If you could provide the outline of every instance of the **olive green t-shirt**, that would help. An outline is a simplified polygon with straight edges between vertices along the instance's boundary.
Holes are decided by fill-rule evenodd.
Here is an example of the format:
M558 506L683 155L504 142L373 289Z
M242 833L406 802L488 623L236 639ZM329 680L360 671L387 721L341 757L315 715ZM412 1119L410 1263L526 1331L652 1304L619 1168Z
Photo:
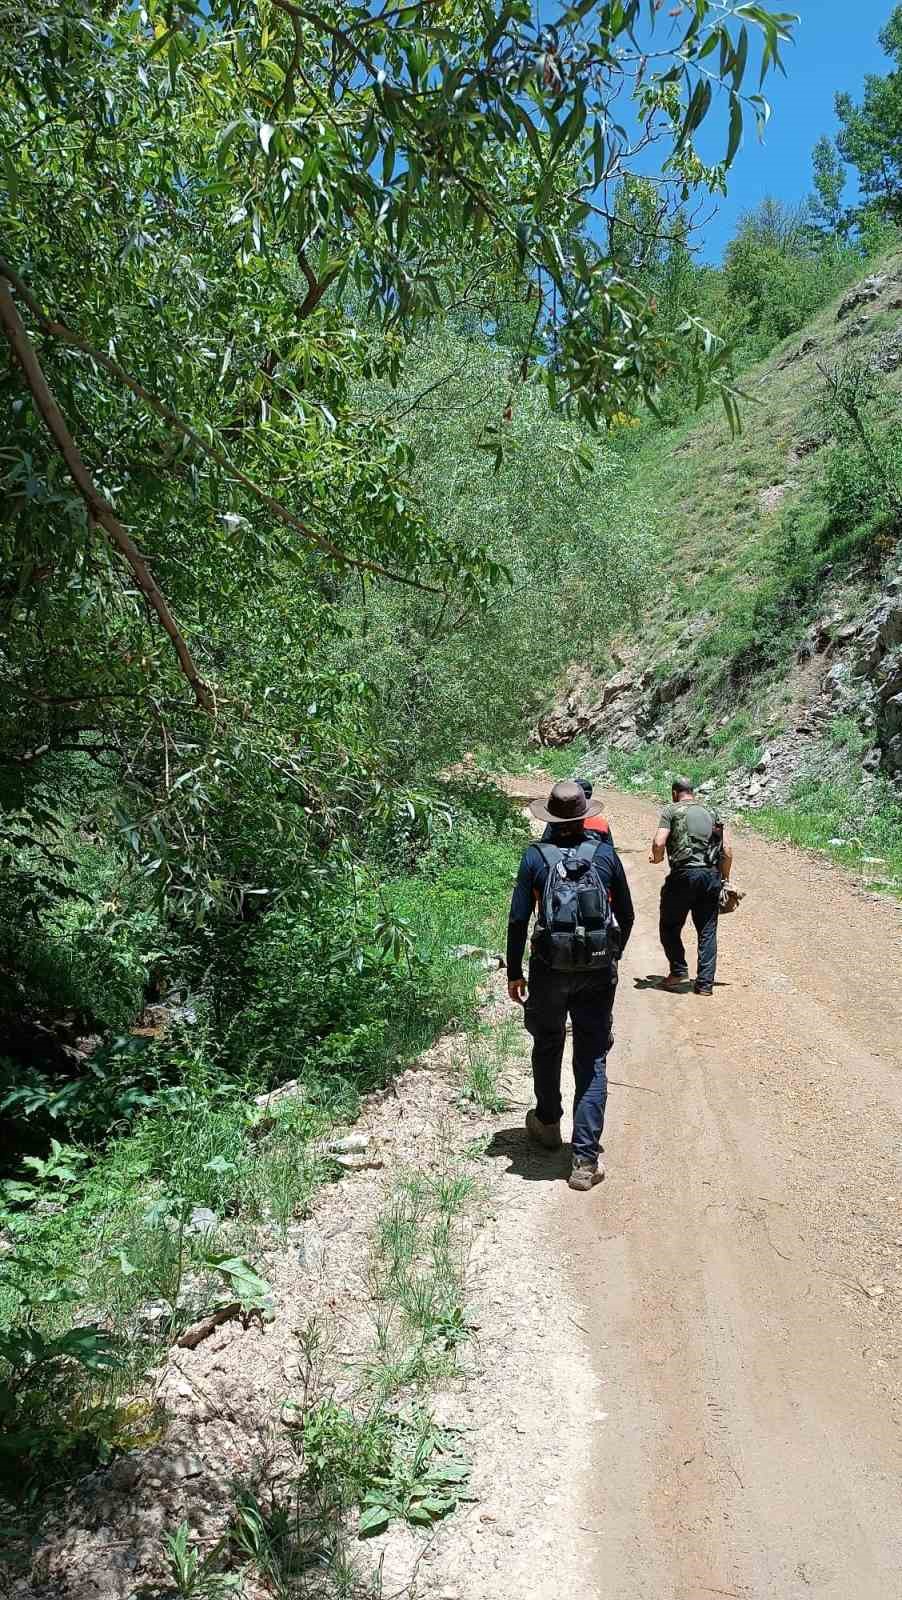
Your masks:
M670 830L666 848L671 867L708 866L712 864L709 857L710 841L715 829L722 826L722 819L717 811L695 801L670 803L664 806L658 828Z

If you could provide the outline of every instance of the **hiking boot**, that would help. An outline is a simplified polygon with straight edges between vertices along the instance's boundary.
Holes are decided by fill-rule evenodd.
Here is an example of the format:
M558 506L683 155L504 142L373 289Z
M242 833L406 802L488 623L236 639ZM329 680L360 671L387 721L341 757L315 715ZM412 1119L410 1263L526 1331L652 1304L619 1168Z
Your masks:
M713 994L713 986L702 984L696 982L694 986L694 993L697 995L711 997Z
M560 1121L550 1124L545 1124L540 1121L534 1109L530 1110L526 1117L526 1129L530 1138L546 1150L559 1150L562 1146L562 1141L560 1127Z
M682 989L683 985L688 982L689 973L671 973L661 981L661 987L666 990L674 991Z
M577 1191L587 1191L604 1179L604 1167L600 1162L585 1158L573 1156L571 1173L568 1182L570 1188Z

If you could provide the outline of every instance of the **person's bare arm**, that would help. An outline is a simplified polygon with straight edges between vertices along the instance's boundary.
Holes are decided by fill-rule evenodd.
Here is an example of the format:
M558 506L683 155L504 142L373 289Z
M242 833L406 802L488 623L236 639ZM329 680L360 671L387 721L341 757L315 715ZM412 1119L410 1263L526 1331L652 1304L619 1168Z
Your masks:
M667 842L670 835L670 828L659 827L654 836L651 847L649 858L650 864L659 864L664 860Z
M729 881L733 863L733 852L731 842L724 832L722 843L720 858L720 872L725 883Z

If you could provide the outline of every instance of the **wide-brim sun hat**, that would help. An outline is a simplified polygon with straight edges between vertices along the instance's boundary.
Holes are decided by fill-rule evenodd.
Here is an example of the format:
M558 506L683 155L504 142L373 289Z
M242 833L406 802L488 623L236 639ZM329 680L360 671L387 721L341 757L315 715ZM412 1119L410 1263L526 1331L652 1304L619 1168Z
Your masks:
M577 782L565 781L554 785L546 801L536 800L530 802L529 809L535 818L553 824L563 824L581 821L600 814L603 808L602 801L587 798L583 788Z

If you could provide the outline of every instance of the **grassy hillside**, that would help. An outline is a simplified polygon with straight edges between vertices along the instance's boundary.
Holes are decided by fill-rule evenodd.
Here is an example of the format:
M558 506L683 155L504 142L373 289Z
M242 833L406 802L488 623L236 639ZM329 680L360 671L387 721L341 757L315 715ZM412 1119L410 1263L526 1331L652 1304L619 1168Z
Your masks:
M570 758L622 782L665 784L667 771L684 766L773 834L828 849L857 866L876 856L875 874L893 888L902 882L902 808L898 796L898 766L888 759L884 702L894 687L857 677L858 630L898 570L902 511L902 456L897 427L902 379L902 249L880 257L805 326L741 376L743 430L734 437L714 404L676 428L647 427L617 444L632 457L634 495L653 511L657 552L646 573L646 601L638 628L617 640L613 662L582 663L572 675L559 702L538 725L544 743L555 745L581 734ZM883 664L902 655L895 632L887 637Z
M859 616L893 553L898 532L882 496L863 470L860 483L845 483L857 465L858 447L832 415L822 368L841 377L876 360L901 362L896 371L874 372L862 408L865 424L881 449L902 389L902 252L897 250L873 264L869 276L886 280L877 299L838 317L848 291L835 299L800 333L794 334L739 380L744 395L741 435L732 438L722 413L716 406L678 428L646 437L639 448L635 476L657 512L662 554L643 644L663 671L689 620L696 624L691 654L697 669L695 700L699 711L759 694L761 674L784 664L811 618L827 607L847 617Z

